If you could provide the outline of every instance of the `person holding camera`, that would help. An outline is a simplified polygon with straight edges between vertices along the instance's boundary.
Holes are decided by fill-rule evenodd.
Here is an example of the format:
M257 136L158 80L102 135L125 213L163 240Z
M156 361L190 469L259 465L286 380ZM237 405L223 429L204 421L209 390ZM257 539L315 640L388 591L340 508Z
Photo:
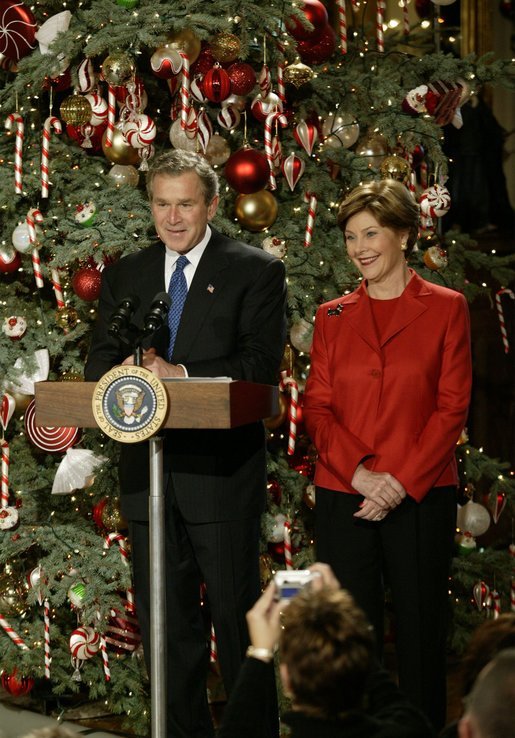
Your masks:
M448 579L454 543L458 477L454 452L467 417L471 386L471 360L469 318L466 298L459 292L428 282L408 267L406 259L416 244L419 226L419 207L403 183L388 179L367 182L357 187L341 202L338 217L349 258L363 277L357 290L323 305L317 311L303 411L307 431L317 449L315 527L317 559L330 564L343 587L350 591L374 627L380 656L384 629L384 584L389 585L394 612L399 685L440 730L446 722L446 637L448 608Z
M371 627L349 593L341 589L329 565L318 563L309 568L316 575L288 602L281 596L276 581L272 581L246 617L251 643L234 690L226 707L218 738L258 738L262 716L266 710L269 693L266 688L267 676L274 668L274 654L278 648L280 674L284 692L291 699L292 709L283 715L283 720L291 729L291 738L330 738L343 735L348 738L433 738L435 734L427 719L399 690L384 670L378 666L375 656L374 634Z

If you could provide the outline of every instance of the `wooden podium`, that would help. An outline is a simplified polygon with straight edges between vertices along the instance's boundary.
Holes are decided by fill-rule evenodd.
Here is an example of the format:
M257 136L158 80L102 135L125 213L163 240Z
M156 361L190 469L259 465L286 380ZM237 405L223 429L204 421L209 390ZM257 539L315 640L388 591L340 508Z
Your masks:
M168 397L168 408L162 428L177 429L228 429L279 414L278 387L234 380L189 378L176 380L172 379L162 381ZM166 738L166 639L161 638L166 629L165 567L164 562L164 531L163 454L163 439L160 434L149 438L150 493L149 498L150 560L153 574L150 578L151 638L151 738ZM97 427L91 404L96 382L47 382L35 382L35 421L37 426L56 426Z

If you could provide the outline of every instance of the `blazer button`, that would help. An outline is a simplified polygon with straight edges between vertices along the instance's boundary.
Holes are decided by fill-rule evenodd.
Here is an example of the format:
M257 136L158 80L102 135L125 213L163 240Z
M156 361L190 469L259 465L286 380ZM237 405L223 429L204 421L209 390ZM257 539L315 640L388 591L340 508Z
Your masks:
M379 378L380 377L382 373L380 370L376 369L372 369L370 372L371 376L375 378Z

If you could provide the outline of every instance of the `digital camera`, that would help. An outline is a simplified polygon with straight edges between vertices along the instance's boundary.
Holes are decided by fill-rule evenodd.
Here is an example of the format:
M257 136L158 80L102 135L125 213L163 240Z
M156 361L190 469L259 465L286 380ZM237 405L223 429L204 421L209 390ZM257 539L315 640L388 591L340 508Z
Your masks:
M302 590L308 584L321 575L318 571L304 570L283 570L279 571L275 574L274 581L276 585L276 599L280 601L288 601Z

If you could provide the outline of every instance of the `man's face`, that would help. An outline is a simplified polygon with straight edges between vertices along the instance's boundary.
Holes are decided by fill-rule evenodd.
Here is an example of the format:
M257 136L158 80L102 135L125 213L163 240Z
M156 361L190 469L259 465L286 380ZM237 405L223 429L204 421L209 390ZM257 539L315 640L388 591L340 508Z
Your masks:
M167 247L171 250L181 254L185 254L198 244L204 236L207 224L213 217L216 211L219 199L217 195L208 205L206 203L200 178L195 171L189 171L176 176L156 175L152 184L151 210L158 235Z

